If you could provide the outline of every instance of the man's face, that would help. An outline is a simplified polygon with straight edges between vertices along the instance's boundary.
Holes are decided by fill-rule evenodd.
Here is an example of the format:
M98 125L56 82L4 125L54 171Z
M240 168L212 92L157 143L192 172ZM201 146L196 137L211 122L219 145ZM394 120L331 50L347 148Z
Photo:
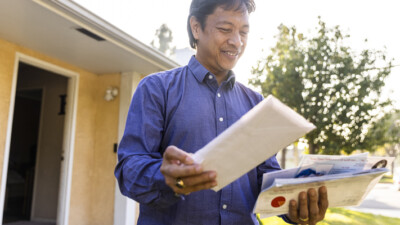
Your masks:
M192 29L195 39L197 39L197 48L196 59L206 68L215 75L219 77L225 77L229 71L234 67L244 51L246 46L249 29L248 14L246 10L241 10L237 11L233 10L225 10L221 7L217 7L212 15L211 13L206 19L204 29L202 29L199 23L193 17Z

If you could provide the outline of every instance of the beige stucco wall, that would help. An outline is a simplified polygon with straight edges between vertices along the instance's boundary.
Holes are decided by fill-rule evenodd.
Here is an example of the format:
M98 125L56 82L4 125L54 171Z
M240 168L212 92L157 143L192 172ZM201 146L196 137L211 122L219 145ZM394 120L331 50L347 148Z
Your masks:
M0 170L0 174L2 174L3 165L4 159L4 151L6 139L7 127L7 123L9 111L10 98L12 78L13 70L14 66L15 48L11 43L5 42L0 39L0 166L1 164Z
M109 102L104 100L104 96L106 88L111 85L115 87L118 87L120 83L120 74L110 74L106 75L101 75L99 78L98 87L100 90L96 96L98 112L102 112L96 114L96 122L95 151L93 156L94 158L94 168L98 168L94 172L94 181L92 186L93 190L93 194L91 203L96 209L92 211L91 224L101 224L108 225L113 224L113 216L103 217L113 211L114 205L103 203L113 203L114 199L114 195L109 193L114 193L114 188L111 189L110 184L115 185L114 169L116 160L116 153L114 153L114 143L118 143L118 126L119 104L119 98ZM107 115L116 115L112 117ZM101 187L108 187L105 189Z
M115 180L113 176L113 169L116 162L116 156L113 152L113 144L117 142L118 111L119 103L118 97L113 101L107 102L103 99L106 87L111 86L119 86L120 78L120 74L112 74L99 76L74 66L34 51L0 39L0 167L0 175L3 164L10 99L15 57L16 51L53 64L75 72L79 74L79 90L76 123L75 146L72 176L71 194L69 224L79 225L92 224L112 224L113 218L113 212Z

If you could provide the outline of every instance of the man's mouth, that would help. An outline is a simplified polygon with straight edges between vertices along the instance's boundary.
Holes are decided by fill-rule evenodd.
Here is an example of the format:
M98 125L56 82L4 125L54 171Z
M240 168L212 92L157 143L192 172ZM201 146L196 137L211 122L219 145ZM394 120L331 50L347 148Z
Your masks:
M239 51L224 51L222 52L230 56L234 57L239 55Z

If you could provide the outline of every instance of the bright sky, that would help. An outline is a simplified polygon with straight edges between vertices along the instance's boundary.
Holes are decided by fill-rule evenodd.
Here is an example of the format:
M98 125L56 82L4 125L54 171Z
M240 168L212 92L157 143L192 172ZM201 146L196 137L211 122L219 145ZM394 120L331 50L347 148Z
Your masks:
M250 15L250 33L246 51L234 69L239 81L246 84L250 76L251 67L255 65L258 59L267 54L262 49L269 50L277 41L273 38L278 32L277 27L282 23L288 26L296 26L298 31L306 35L313 31L318 21L317 17L320 15L329 28L340 24L341 29L350 34L350 47L357 51L366 48L382 50L386 45L388 57L395 58L394 65L400 65L400 33L399 29L400 15L398 11L400 4L400 0L263 0L256 0L256 11ZM172 44L179 48L189 47L186 27L187 17L191 0L75 0L75 1L142 42L148 44L154 39L155 31L165 22L172 31L174 39ZM400 66L393 69L391 75L386 81L385 93L397 102L397 108L400 108ZM364 43L364 39L368 39L368 44Z

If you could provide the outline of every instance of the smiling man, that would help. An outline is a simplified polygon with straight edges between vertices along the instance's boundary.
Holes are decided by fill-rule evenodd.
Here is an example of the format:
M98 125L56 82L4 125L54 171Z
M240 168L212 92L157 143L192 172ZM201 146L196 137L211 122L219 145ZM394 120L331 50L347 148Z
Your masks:
M216 193L209 189L217 184L215 178L219 175L212 171L204 171L201 166L193 162L190 156L224 131L263 99L261 95L247 88L235 80L235 74L231 71L245 50L249 28L248 15L256 9L253 0L192 0L188 22L188 32L191 46L197 50L196 55L192 57L187 66L150 75L143 79L135 92L128 115L125 132L118 150L118 163L115 172L122 193L140 203L140 212L138 224L154 225L183 224L202 224L206 225L229 224L259 224L252 211L261 187L262 174L281 169L274 156ZM326 187L322 187L317 191L313 189L300 193L298 200L291 200L288 214L281 217L288 223L315 224L324 217L328 204Z
M203 18L198 18L194 15L189 18L190 29L192 33L194 42L191 46L197 48L196 59L208 70L214 75L215 75L219 84L223 81L227 79L229 71L234 67L244 51L246 46L249 30L248 13L251 9L244 8L244 5L240 5L236 3L238 5L228 5L215 8L213 13L207 16L206 20ZM197 12L192 12L192 14L199 13ZM253 7L251 4L249 7Z

